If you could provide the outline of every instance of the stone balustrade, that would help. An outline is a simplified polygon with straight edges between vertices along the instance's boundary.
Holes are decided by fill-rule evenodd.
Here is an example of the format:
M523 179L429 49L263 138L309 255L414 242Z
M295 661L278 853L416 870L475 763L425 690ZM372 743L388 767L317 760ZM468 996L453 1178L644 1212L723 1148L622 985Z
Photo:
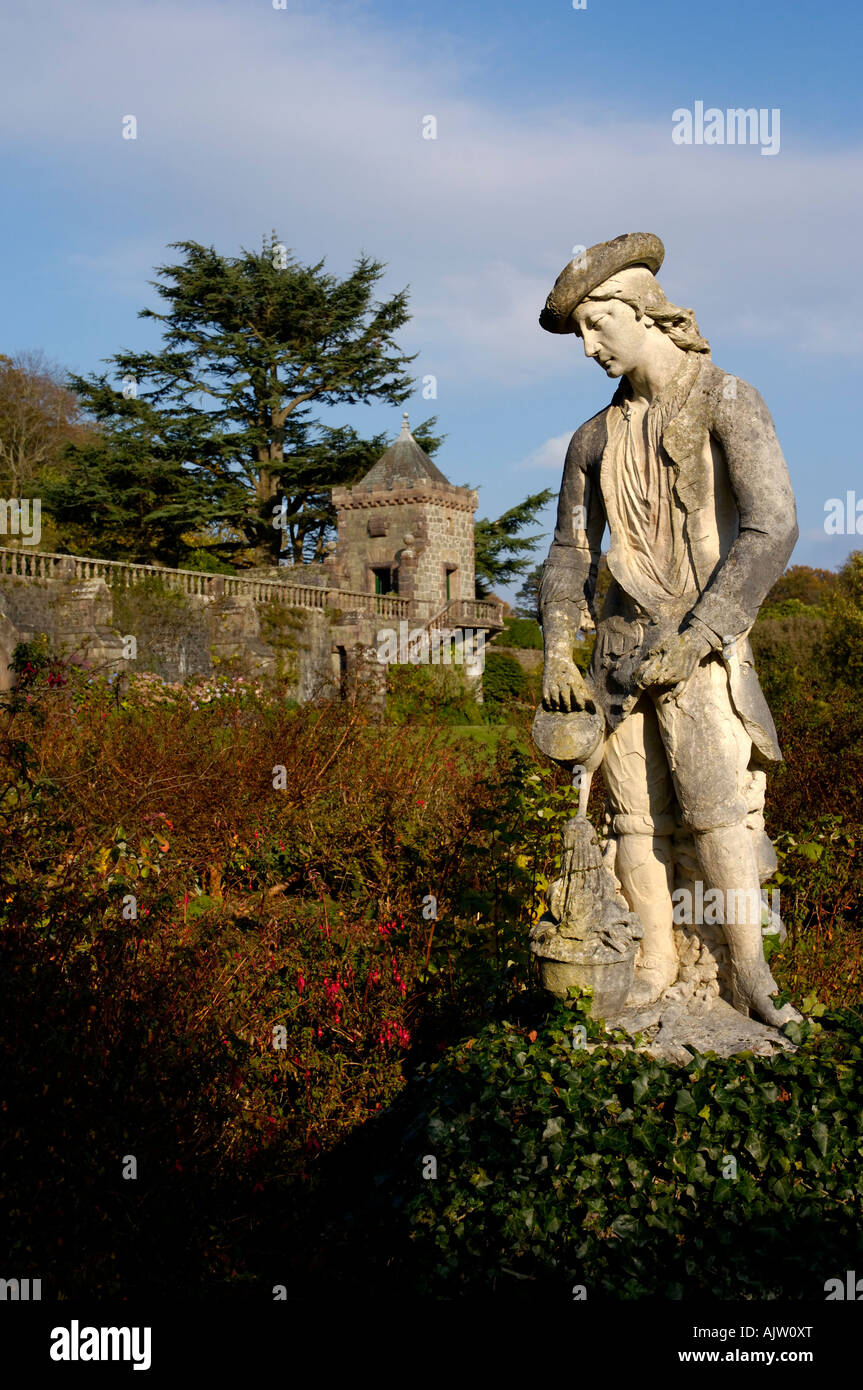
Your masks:
M429 629L443 628L468 627L495 630L501 630L503 626L500 604L479 600L460 599L452 601L426 624Z
M1 547L0 552L0 576L28 580L66 579L80 581L101 579L110 586L119 584L126 587L154 577L167 587L179 589L186 594L214 597L243 597L256 603L275 602L302 609L323 612L326 608L390 619L429 619L428 605L396 596L375 594L238 575L226 575L30 550L25 548ZM430 626L467 626L498 629L502 626L499 605L487 602L463 599L454 601L440 614L431 618Z

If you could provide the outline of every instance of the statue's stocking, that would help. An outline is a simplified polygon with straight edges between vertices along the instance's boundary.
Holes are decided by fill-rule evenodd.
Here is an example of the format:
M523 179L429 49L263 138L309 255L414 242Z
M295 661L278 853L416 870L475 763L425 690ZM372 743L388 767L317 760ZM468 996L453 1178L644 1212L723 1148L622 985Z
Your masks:
M723 893L724 929L731 957L733 1001L736 1008L746 1015L754 1014L773 1027L801 1017L789 1004L778 1011L771 997L778 989L764 957L761 918L760 876L753 837L745 823L741 822L736 825L695 833L694 837L706 885Z

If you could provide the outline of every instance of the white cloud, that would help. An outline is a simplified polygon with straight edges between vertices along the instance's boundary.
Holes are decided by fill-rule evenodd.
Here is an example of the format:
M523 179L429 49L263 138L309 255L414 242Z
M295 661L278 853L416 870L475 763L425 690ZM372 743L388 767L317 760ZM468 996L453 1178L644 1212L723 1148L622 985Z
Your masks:
M554 475L554 481L558 483L562 475L565 456L573 431L549 438L529 453L514 466L518 470L546 471Z

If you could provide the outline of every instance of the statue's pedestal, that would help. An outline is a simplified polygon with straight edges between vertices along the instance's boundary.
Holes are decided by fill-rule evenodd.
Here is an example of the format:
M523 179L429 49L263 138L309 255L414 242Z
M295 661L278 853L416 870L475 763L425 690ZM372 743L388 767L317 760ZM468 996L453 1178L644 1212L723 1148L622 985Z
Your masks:
M642 927L636 914L628 909L620 885L601 850L595 830L583 814L564 824L560 876L548 888L548 912L531 928L531 950L538 964L542 985L557 998L566 998L570 987L588 988L592 991L591 1015L604 1021L607 1030L621 1030L634 1040L631 1045L658 1059L686 1066L696 1051L728 1057L745 1051L766 1057L795 1048L782 1032L736 1010L723 994L728 993L730 961L720 925L674 926L679 972L676 980L653 1004L628 1004Z
M794 1046L781 1032L754 1019L747 1018L718 996L712 995L706 999L689 991L681 997L680 986L672 986L657 1002L646 1007L624 1008L614 1016L605 1018L606 1029L621 1029L631 1036L643 1034L643 1050L656 1059L684 1065L691 1061L694 1052L713 1052L724 1058L747 1051L759 1056L769 1057L783 1051L795 1051Z

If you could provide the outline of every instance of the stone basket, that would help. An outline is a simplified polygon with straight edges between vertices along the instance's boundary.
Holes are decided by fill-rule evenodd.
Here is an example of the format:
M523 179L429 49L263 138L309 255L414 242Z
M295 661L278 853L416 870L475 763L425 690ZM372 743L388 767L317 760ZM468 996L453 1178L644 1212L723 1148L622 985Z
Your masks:
M551 928L555 934L531 942L531 950L537 959L542 986L557 998L567 999L569 987L588 988L593 992L589 1016L595 1018L611 1018L623 1009L633 985L638 942L634 939L626 953L594 943L589 951L585 951L583 942L569 941L556 933L554 921L549 916L536 925L541 928Z

